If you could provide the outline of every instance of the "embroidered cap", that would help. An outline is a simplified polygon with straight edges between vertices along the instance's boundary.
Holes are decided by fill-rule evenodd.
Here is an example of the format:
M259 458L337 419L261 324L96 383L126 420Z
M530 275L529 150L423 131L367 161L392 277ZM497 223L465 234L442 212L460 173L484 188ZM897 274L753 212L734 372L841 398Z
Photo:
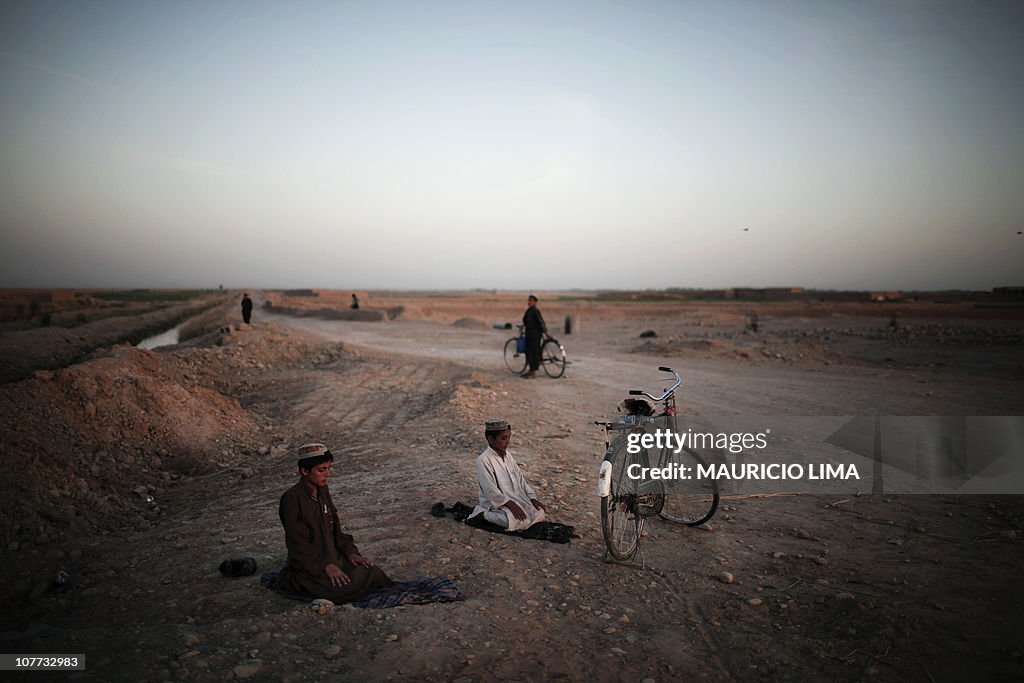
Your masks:
M507 420L497 419L493 419L485 421L485 431L492 432L490 431L498 432L511 429L511 425Z
M299 468L308 470L324 462L333 461L333 455L327 447L321 443L308 443L299 447L298 452L299 457L298 464Z

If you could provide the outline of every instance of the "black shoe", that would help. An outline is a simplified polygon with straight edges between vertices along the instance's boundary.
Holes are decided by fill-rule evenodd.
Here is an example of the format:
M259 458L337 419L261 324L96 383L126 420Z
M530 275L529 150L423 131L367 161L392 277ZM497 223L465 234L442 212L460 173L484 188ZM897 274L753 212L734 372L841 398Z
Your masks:
M219 570L225 577L236 577L247 576L255 573L257 569L257 564L255 559L251 557L225 560L220 565Z
M436 517L445 517L445 507L443 502L438 502L433 505L431 509L431 514Z
M466 505L460 502L456 502L451 508L447 508L445 512L451 512L456 520L457 521L465 521L472 513L474 509L473 507Z

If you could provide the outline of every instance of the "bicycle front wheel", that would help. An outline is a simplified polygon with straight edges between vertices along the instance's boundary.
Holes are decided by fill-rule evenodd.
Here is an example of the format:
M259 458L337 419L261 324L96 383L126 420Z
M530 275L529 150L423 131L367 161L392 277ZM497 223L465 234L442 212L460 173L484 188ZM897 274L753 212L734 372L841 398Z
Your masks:
M639 499L636 486L627 476L628 467L638 457L627 453L625 436L619 436L608 449L605 459L611 466L609 495L601 497L601 510L602 532L608 552L615 560L626 561L631 560L637 552L644 519L639 510Z
M719 488L716 480L709 478L696 479L698 465L706 468L706 461L694 451L686 447L678 453L667 452L663 465L674 463L686 468L691 478L687 480L672 480L664 485L664 503L658 515L666 520L690 526L698 526L710 520L717 510L720 500Z
M544 342L541 351L541 363L546 374L553 378L559 378L564 374L566 362L564 350L560 343L554 339L549 339Z
M525 353L518 353L516 350L518 338L511 338L506 343L504 349L504 356L505 364L512 373L517 374L522 374L525 370L527 364Z

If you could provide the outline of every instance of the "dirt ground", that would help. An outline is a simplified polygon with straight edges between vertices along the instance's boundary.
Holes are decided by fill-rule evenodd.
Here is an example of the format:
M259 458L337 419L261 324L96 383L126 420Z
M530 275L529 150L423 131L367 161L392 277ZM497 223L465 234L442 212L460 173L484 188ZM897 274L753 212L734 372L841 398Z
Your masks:
M10 653L84 653L88 669L71 675L21 674L25 680L497 681L860 680L897 681L1019 680L1023 677L1022 496L870 495L870 479L857 495L726 498L708 528L689 529L653 520L634 565L608 563L604 557L595 479L605 444L594 420L608 419L629 388L659 388L659 364L681 369L681 415L1022 415L1021 311L978 311L970 307L760 305L758 333L745 330L750 303L597 303L541 294L541 309L564 343L571 362L562 380L521 381L504 367L500 349L512 332L491 325L521 318L524 296L434 297L359 293L364 309L404 310L396 319L376 323L273 315L260 303L303 307L267 291L258 294L253 326L152 352L120 345L82 363L0 386L3 591L0 651ZM363 551L395 579L448 575L468 597L463 602L372 611L339 606L325 615L263 589L258 574L280 568L286 558L276 502L296 478L293 449L309 440L323 440L337 454L331 488L344 525ZM475 502L474 459L485 446L481 423L490 416L513 422L512 449L555 520L575 525L582 537L564 545L494 535L429 515L432 503ZM260 568L255 576L227 580L216 571L221 559L254 556ZM347 307L346 292L314 305ZM66 587L52 585L60 566L72 574ZM562 320L572 315L575 333L562 336Z

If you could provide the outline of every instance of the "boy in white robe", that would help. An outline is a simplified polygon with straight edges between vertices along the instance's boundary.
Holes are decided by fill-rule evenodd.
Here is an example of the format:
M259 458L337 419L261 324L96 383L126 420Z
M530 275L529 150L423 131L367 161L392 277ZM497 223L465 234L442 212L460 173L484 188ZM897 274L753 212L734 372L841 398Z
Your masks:
M507 451L511 436L511 427L506 420L488 420L485 424L485 435L489 447L476 459L479 501L469 519L482 514L486 520L510 531L521 531L545 519L545 506L539 501L512 455Z

